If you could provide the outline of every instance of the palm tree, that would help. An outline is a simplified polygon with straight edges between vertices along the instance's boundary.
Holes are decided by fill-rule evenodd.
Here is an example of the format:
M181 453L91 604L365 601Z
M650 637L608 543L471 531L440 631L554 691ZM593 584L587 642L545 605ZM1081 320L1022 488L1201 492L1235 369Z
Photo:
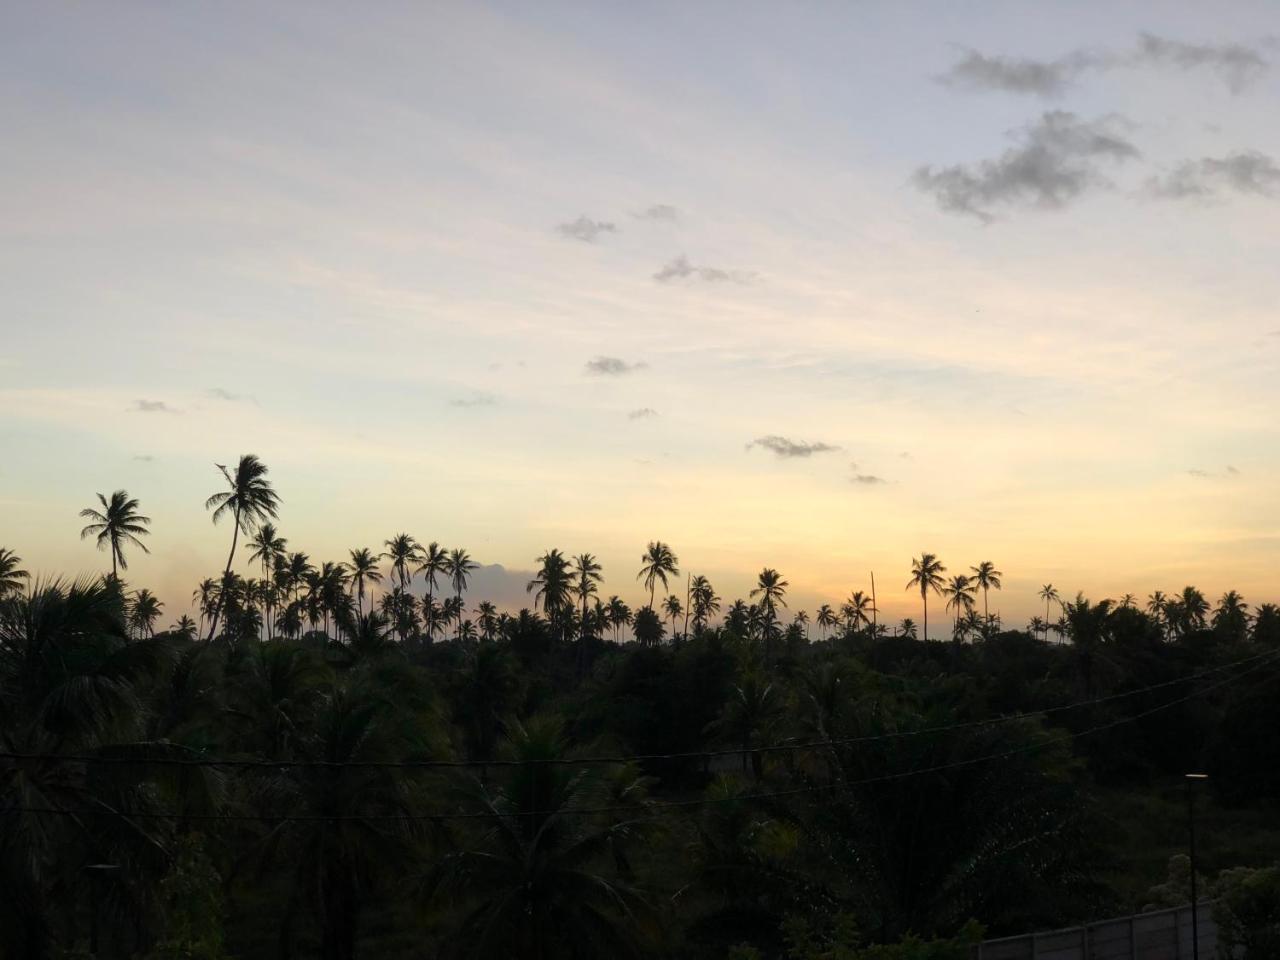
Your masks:
M233 516L233 539L223 577L224 582L229 580L240 533L249 534L262 523L277 516L280 500L266 476L269 469L253 453L240 456L234 475L224 465L216 464L228 484L228 489L212 494L205 503L206 509L213 509L212 519L215 524L226 514ZM213 611L208 641L216 637L219 618L223 607L224 591L220 593Z
M942 593L947 599L945 610L955 610L955 620L953 628L953 636L959 636L961 618L971 612L974 604L975 588L967 575L957 574L952 577L950 582L943 588Z
M815 622L820 628L822 632L822 638L825 640L828 631L838 623L838 617L836 613L830 605L824 603L819 607L815 618Z
M357 613L363 617L363 601L365 594L366 583L376 583L381 582L383 578L377 567L380 557L373 554L369 548L349 549L351 581L356 588L357 594Z
M633 615L628 605L617 596L613 594L605 604L605 610L608 622L613 629L615 642L618 641L621 628L630 625L633 621Z
M164 606L148 589L142 589L136 592L129 611L129 618L130 626L137 632L138 636L148 638L154 636L154 625L161 615Z
M438 542L432 541L420 554L421 563L416 572L424 574L427 586L427 599L431 600L437 585L437 577L448 574L449 554L447 550L440 546Z
M989 591L992 587L998 590L1002 588L1001 578L1003 574L997 569L991 561L982 561L978 566L970 568L973 574L972 581L975 587L982 590L984 603L983 618L985 623L989 628L990 620L988 597Z
M186 614L182 614L179 618L170 628L170 632L178 634L188 641L193 641L198 634L197 624Z
M81 539L95 534L99 549L110 548L112 561L112 579L118 579L118 569L128 569L123 549L125 544L136 546L145 553L150 553L139 537L149 535L150 518L140 515L138 511L139 501L122 489L112 493L109 500L101 494L96 494L103 509L87 508L81 510L79 516L93 521L83 528L80 534Z
M1045 601L1046 606L1045 619L1046 624L1050 623L1050 603L1055 602L1061 603L1060 593L1051 583L1044 584L1038 594L1039 598ZM1047 629L1045 635L1045 640L1047 643Z
M250 542L253 548L249 556L249 562L259 562L262 568L264 581L269 580L281 559L286 556L287 540L279 535L274 524L267 521L260 526ZM271 596L268 591L265 595L266 620L268 625L268 637L270 637L271 607Z
M1184 587L1177 601L1178 607L1180 630L1184 635L1205 628L1210 606L1204 595L1199 589L1189 585Z
M690 595L695 633L700 633L707 625L710 619L720 608L720 599L709 580L704 575L696 575L690 583Z
M410 581L411 577L409 570L410 565L418 562L421 558L421 547L413 537L405 533L398 533L383 543L387 548L386 557L391 560L392 568L392 573L396 578L401 589L406 589Z
M30 577L29 571L20 568L21 560L13 551L0 547L0 598L19 591Z
M944 582L941 574L947 570L933 553L923 552L919 558L912 561L912 575L904 589L918 587L922 598L923 610L923 639L928 641L927 598L929 591L939 594Z
M809 622L809 617L806 611L800 610L794 615L793 624L803 627L805 635L805 641L808 642L809 638L808 628Z
M1146 607L1147 612L1161 629L1162 634L1167 640L1169 627L1169 598L1160 590L1155 590L1149 595Z
M445 572L448 576L454 589L459 612L459 629L461 624L462 596L466 589L473 572L479 568L479 564L470 558L466 550L458 548L450 551Z
M846 628L850 633L854 633L862 626L869 626L872 621L868 612L872 607L871 599L861 590L852 592L849 599L841 606L841 614L846 622Z
M904 618L901 622L899 628L899 636L913 640L917 639L917 632L915 622L910 618Z
M602 581L602 567L591 553L583 553L574 558L573 574L574 580L573 588L581 604L582 618L581 626L583 640L588 635L588 600L598 594L598 586Z
M764 568L758 576L756 587L750 591L749 597L761 597L759 602L765 645L765 658L769 660L777 608L779 606L786 607L785 596L789 584L774 568Z
M636 579L642 579L645 587L650 590L650 601L649 608L653 607L657 582L660 582L665 590L669 586L668 577L678 576L678 559L669 546L661 541L650 541L642 558L642 566Z
M493 603L489 601L481 601L476 610L482 638L487 642L493 641L498 622L497 611Z
M1243 642L1247 634L1250 617L1244 598L1235 590L1228 590L1221 598L1213 614L1212 625L1216 633L1223 639L1229 642Z
M527 583L526 591L534 594L535 610L540 606L544 614L553 627L563 628L564 614L570 607L574 585L569 560L557 549L550 549L537 559L540 568L535 578Z
M682 603L678 596L673 594L668 596L664 602L663 609L665 614L671 621L671 631L674 639L676 633L675 624L676 620L683 614L684 610Z

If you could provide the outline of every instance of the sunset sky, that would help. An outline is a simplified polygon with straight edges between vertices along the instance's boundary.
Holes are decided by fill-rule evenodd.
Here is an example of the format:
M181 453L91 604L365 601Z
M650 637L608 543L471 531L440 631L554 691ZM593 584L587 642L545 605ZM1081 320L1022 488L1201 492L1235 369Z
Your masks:
M1099 598L1196 584L1213 597L1234 586L1253 602L1280 599L1280 7L1260 3L988 3L6 4L0 15L0 317L0 541L42 574L102 571L110 559L79 539L79 509L123 486L154 520L150 556L134 555L127 578L167 601L165 624L187 609L194 582L221 569L231 537L202 507L222 481L213 465L258 453L285 502L279 524L291 547L331 560L400 532L466 549L487 565L471 595L519 607L534 558L550 547L600 555L609 592L640 604L635 574L646 540L661 539L731 600L768 564L790 580L792 610L840 601L876 574L883 619L920 615L904 587L912 556L931 550L955 573L990 558L1007 576L992 604L1014 626L1037 611L1041 583Z

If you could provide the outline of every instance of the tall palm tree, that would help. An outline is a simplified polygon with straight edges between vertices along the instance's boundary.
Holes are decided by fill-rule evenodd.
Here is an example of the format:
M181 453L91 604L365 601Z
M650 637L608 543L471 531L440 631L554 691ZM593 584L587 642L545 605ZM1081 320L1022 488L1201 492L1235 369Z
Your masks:
M256 455L247 454L240 457L234 474L224 465L216 465L228 484L228 489L214 493L206 500L205 508L213 510L212 519L215 524L226 514L233 517L233 539L223 577L224 582L229 580L240 533L251 534L261 523L277 517L280 501L267 477L268 468ZM208 640L212 641L216 635L225 591L221 591L213 612Z
M709 580L704 575L696 575L690 583L690 598L695 632L698 633L705 629L711 617L720 610L720 599Z
M671 631L674 639L676 633L675 622L684 612L683 604L678 596L673 594L668 596L664 602L663 609L665 616L671 620Z
M98 549L110 548L112 563L112 579L118 579L118 569L128 569L123 547L126 543L135 546L145 553L150 553L140 538L149 535L150 518L140 515L138 499L130 497L124 489L112 493L109 501L103 494L96 494L103 509L87 508L80 511L79 516L93 521L80 530L81 539L95 534Z
M472 559L466 550L459 548L450 551L447 563L446 572L455 591L455 595L460 613L462 606L462 596L468 585L472 574L480 565Z
M1045 620L1046 624L1051 623L1050 612L1050 604L1054 602L1061 603L1061 598L1059 592L1052 583L1044 584L1038 594L1039 598L1045 601ZM1047 643L1047 629L1045 635L1045 640Z
M417 563L421 560L421 547L413 537L405 533L398 533L384 543L387 549L386 558L390 560L392 573L396 578L401 589L407 589L411 576L409 569L410 565Z
M613 629L615 642L619 639L620 631L623 626L630 625L633 621L633 615L628 605L617 596L613 594L605 604L605 609L608 622Z
M129 623L138 636L148 638L154 636L154 626L161 614L164 606L148 589L141 589L136 592L129 610Z
M805 637L807 643L809 639L808 627L809 623L809 616L806 611L800 610L794 615L793 624L800 626L804 629Z
M957 574L942 588L942 594L947 598L945 610L955 610L955 620L953 628L953 636L958 636L961 619L972 611L975 599L975 588L967 575Z
M560 550L552 548L536 560L540 565L537 575L526 586L526 591L534 594L535 610L540 606L544 615L553 627L560 628L563 634L564 615L571 606L574 583L570 562Z
M369 547L349 550L350 561L349 568L352 582L357 592L357 613L363 617L363 601L366 590L366 583L376 583L381 582L383 578L377 567L380 556L373 554Z
M819 627L822 632L822 637L825 641L828 631L838 623L838 617L835 611L830 605L824 603L819 607L815 618L815 622Z
M990 618L988 598L989 590L993 588L998 590L1002 588L1001 578L1003 575L991 561L982 561L978 566L970 568L973 575L971 579L974 586L983 591L984 608L983 612L984 624L990 626Z
M262 566L264 582L270 580L273 572L282 558L286 556L287 540L279 535L275 525L269 521L259 527L250 542L253 548L249 556L249 562L257 562ZM268 637L270 637L272 598L271 590L264 593L266 614L265 618L268 628Z
M1146 610L1153 620L1160 627L1163 638L1168 639L1169 621L1168 613L1169 599L1162 590L1155 590L1149 595L1146 606Z
M765 641L765 656L768 661L771 648L778 607L786 607L785 596L789 584L774 568L764 568L758 576L756 587L749 592L751 597L760 596L759 604L761 619L761 626Z
M872 599L859 589L853 592L850 597L841 607L841 614L845 620L847 629L850 633L855 633L861 626L870 626L872 620L869 612L872 608Z
M602 567L591 553L582 553L573 559L573 588L581 604L582 620L581 626L583 639L588 635L588 601L598 594L598 586L602 581Z
M424 574L427 587L427 597L430 601L438 585L437 578L443 575L448 576L449 558L449 552L436 541L432 541L420 554L421 562L416 572Z
M1232 642L1241 642L1246 638L1250 617L1247 604L1242 596L1235 590L1228 590L1221 598L1213 613L1212 626L1222 639Z
M19 566L23 561L11 550L0 547L0 597L19 591L30 578L29 572Z
M1186 634L1205 628L1210 605L1202 592L1193 586L1188 585L1184 587L1178 598L1178 607L1181 633Z
M476 610L482 638L487 642L493 640L498 625L498 617L495 605L489 601L481 601Z
M649 608L653 609L656 587L659 581L665 590L669 585L668 577L679 576L678 559L669 546L662 541L650 541L642 558L642 566L636 578L643 580L644 585L650 592Z
M933 553L923 552L920 557L912 559L912 574L905 588L917 587L921 595L923 607L923 640L928 641L927 598L929 591L939 595L944 582L941 576L947 569Z

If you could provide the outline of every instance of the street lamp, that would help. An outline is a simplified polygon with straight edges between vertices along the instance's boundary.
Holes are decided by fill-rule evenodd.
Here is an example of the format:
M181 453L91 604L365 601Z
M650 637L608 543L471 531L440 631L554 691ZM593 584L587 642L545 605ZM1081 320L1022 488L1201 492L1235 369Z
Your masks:
M1188 818L1190 870L1191 882L1192 936L1192 960L1199 960L1198 913L1197 874L1195 834L1194 785L1198 782L1207 780L1209 775L1202 773L1188 773L1183 776L1186 787Z
M82 869L89 875L91 924L90 925L90 953L92 957L96 958L98 954L98 911L97 906L98 892L97 888L99 879L105 879L121 869L118 864L99 863L87 865Z

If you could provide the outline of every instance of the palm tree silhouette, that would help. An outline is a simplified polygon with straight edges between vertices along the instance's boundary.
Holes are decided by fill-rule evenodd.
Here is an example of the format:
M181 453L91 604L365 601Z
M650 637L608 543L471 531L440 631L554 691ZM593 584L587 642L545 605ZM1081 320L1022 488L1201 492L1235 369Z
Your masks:
M990 618L988 598L989 590L993 588L998 590L1002 588L1001 578L1003 575L991 561L982 561L978 566L970 568L973 574L972 581L975 587L982 590L984 605L983 616L985 625L983 629L988 629L990 624Z
M260 526L250 542L253 547L248 559L250 563L257 562L262 566L264 580L269 579L277 564L286 554L287 540L279 535L274 524L267 521ZM271 604L269 596L266 605L266 617L270 631Z
M676 620L683 614L684 610L682 603L678 596L673 594L668 596L664 602L663 608L665 614L671 621L671 631L673 640L676 632L675 627Z
M762 632L764 636L766 661L770 660L770 655L778 606L786 607L785 596L789 584L778 571L772 568L764 568L757 577L757 586L750 591L749 597L760 597L759 603Z
M112 580L118 579L118 569L128 569L123 549L125 544L136 546L145 553L150 553L139 537L149 535L150 518L140 515L138 511L139 501L122 489L112 493L109 501L103 494L96 494L103 509L87 508L80 511L79 516L93 521L81 530L81 539L95 534L98 549L110 548L112 562Z
M833 627L838 623L838 618L836 613L830 605L824 603L818 608L815 619L815 623L819 626L822 632L822 637L825 641L828 630Z
M1169 632L1169 621L1168 612L1169 598L1160 590L1155 590L1149 595L1146 607L1148 613L1160 628L1163 637L1167 640Z
M841 606L841 613L846 623L846 629L851 633L855 633L860 627L871 624L871 618L868 613L872 606L871 599L861 590L852 592L849 599Z
M402 590L407 588L411 578L409 570L410 565L418 562L421 558L421 548L417 541L410 535L405 533L398 533L383 543L387 549L386 558L390 560L392 572Z
M901 622L899 628L899 636L912 639L917 639L917 632L915 622L910 618L904 618Z
M228 490L216 492L207 499L205 507L213 510L212 519L215 524L226 514L233 516L233 539L223 577L224 584L230 580L231 570L240 533L250 534L262 523L277 516L280 500L266 476L269 469L253 453L240 456L234 475L223 465L216 465L228 484ZM210 632L207 639L211 641L215 638L226 590L221 590L212 614Z
M1052 583L1046 583L1041 589L1038 594L1039 598L1045 601L1045 620L1046 624L1050 624L1050 603L1055 602L1062 603L1058 590L1054 587ZM1047 643L1047 628L1045 634L1045 640Z
M188 641L193 641L197 635L197 624L186 614L182 614L179 618L170 628L170 632L178 634Z
M669 587L668 578L679 575L678 559L669 546L661 541L650 541L642 558L642 565L636 579L643 579L644 586L650 591L650 600L649 607L653 609L656 585L660 581L665 591Z
M912 574L905 588L918 587L922 598L923 610L923 639L928 641L927 598L929 591L939 594L943 585L943 579L941 575L947 570L934 554L925 552L918 559L912 558Z
M461 626L462 596L468 585L472 574L480 565L471 558L466 550L458 548L451 551L448 558L446 572L454 589L458 608L459 630Z
M695 633L699 633L706 628L711 617L720 610L720 599L709 580L704 575L696 575L690 583L690 601L692 610Z
M568 560L559 549L550 549L537 559L540 567L537 574L526 586L526 592L534 594L535 610L540 606L549 623L554 627L563 628L564 613L570 607L574 586L573 576Z
M420 554L421 564L416 571L425 575L427 590L427 599L431 600L437 587L437 577L443 575L448 576L449 560L449 552L433 540Z
M497 609L491 601L482 601L476 609L482 639L488 642L493 640L497 629L498 621Z
M135 594L129 613L130 626L136 631L138 636L148 638L154 636L154 626L161 614L164 606L148 589L140 589Z
M382 581L383 577L377 567L379 556L372 553L369 547L349 550L351 581L356 588L357 596L357 615L364 616L363 601L366 590L366 583L377 583Z
M953 576L950 582L942 588L942 593L947 599L945 610L955 610L955 619L953 629L953 636L959 636L961 618L972 611L975 589L967 575L958 574Z
M628 605L617 596L613 594L605 604L605 610L607 621L613 628L615 642L619 640L621 627L630 625L633 621L633 615Z
M30 578L29 572L19 566L23 561L11 550L0 547L0 597L19 591Z
M581 635L584 640L588 632L588 601L598 594L598 586L602 581L602 567L591 553L583 553L573 558L573 589L580 602L582 612Z

